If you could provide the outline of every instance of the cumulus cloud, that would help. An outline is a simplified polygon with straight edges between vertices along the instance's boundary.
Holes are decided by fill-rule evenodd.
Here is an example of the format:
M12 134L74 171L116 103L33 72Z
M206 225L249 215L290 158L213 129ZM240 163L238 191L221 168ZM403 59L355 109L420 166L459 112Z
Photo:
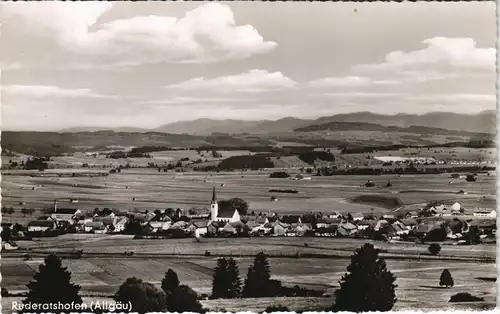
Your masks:
M269 72L265 70L252 70L245 73L234 75L225 76L209 79L202 77L196 78L167 86L168 89L179 90L205 90L213 92L257 92L274 91L292 88L298 84L291 79L285 76L280 72Z
M43 54L54 48L58 50L57 58L52 54L51 62L64 61L69 64L79 62L89 67L87 63L118 66L155 62L193 63L200 62L215 62L227 60L248 58L253 55L270 52L278 45L274 42L265 40L252 25L237 25L232 11L229 6L218 3L210 3L202 5L188 12L180 19L174 17L157 15L131 17L100 23L99 18L113 7L112 3L43 2L41 3L16 3L2 4L5 33L17 36L20 50L25 48L24 44L29 45L29 40L44 41L45 50L35 52ZM23 62L19 60L9 60L14 64ZM38 58L37 61L46 61L48 58ZM67 54L73 54L74 60L66 60L71 58ZM30 57L36 57L35 53Z
M495 48L481 48L477 47L475 41L471 38L459 38L435 37L421 41L427 47L407 52L401 51L392 51L385 56L385 61L379 64L360 65L356 67L359 69L371 69L375 70L380 69L400 69L432 65L450 69L472 69L495 70Z
M6 85L1 87L2 95L5 96L17 96L25 98L39 99L54 98L102 98L109 99L118 98L117 96L109 95L104 95L96 93L89 89L67 89L61 88L57 86L41 85Z

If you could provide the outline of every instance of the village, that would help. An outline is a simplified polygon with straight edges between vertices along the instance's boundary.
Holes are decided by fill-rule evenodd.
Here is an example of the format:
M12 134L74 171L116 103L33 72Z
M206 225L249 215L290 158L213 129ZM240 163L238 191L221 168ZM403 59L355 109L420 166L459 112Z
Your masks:
M496 210L486 211L477 210L472 212L465 210L460 202L433 202L416 210L400 210L378 215L372 211L368 213L313 212L291 215L278 215L270 211L263 213L247 212L247 208L242 209L246 214L240 213L241 204L248 206L245 201L237 198L225 202L231 205L220 209L214 186L209 209L188 210L172 209L138 212L120 212L106 208L100 209L96 208L93 212L83 213L80 209L61 207L54 200L54 207L50 214L41 216L24 226L14 223L2 223L3 250L15 250L19 248L15 243L16 239L24 240L39 237L52 237L68 233L107 234L130 234L139 239L150 238L156 239L160 238L243 237L279 236L294 237L348 237L387 241L399 241L423 243L428 242L444 242L452 244L461 244L496 243Z

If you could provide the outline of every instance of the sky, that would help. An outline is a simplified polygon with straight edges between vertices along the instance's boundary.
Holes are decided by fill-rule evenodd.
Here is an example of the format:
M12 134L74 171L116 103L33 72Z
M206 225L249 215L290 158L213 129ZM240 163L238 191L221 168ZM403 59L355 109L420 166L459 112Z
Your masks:
M56 130L79 126L152 128L172 122L202 118L256 120L288 117L311 118L342 113L367 111L385 114L409 113L416 114L439 111L474 114L484 110L496 109L495 74L495 2L413 3L237 2L192 2L52 2L2 2L0 47L2 130Z

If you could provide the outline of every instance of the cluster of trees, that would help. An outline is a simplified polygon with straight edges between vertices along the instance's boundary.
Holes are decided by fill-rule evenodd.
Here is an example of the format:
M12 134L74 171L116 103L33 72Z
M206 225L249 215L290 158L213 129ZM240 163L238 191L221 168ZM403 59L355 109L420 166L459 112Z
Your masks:
M152 157L148 154L140 152L136 152L130 151L131 152L119 151L116 151L106 154L106 158L116 159L133 158L150 158Z
M301 152L298 156L301 160L309 164L314 164L315 160L334 162L335 160L335 156L329 151L308 151L306 152Z
M48 163L46 162L51 161L49 157L30 157L24 164L24 169L29 170L38 170L42 171L48 168Z
M256 170L264 168L274 168L274 164L268 157L256 155L242 155L238 156L232 156L225 159L220 162L217 169L224 170L230 170L247 169Z
M281 171L279 172L272 172L269 177L272 178L289 178L290 176L287 172Z
M269 192L272 193L284 193L297 194L298 192L297 190L285 189L270 189Z

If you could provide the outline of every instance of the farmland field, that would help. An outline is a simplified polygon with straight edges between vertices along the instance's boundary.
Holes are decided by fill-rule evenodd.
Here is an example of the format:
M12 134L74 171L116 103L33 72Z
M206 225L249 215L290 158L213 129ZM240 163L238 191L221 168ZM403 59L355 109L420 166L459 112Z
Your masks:
M495 263L476 263L441 261L387 260L388 268L396 275L398 287L396 291L398 299L395 310L412 307L418 301L420 309L431 308L447 309L452 307L448 301L451 295L463 291L482 296L490 307L496 302L495 283L477 278L496 278ZM143 258L139 259L116 256L111 258L86 258L78 260L64 260L64 264L72 272L73 280L82 286L82 295L89 297L100 297L112 295L126 278L136 276L159 286L164 274L169 267L178 273L181 283L187 284L200 293L210 293L212 271L217 259L208 257L186 258ZM338 286L338 282L348 263L349 259L279 258L270 258L270 265L273 278L281 280L284 284L292 286L298 284L305 287L322 289L331 295ZM19 258L3 258L1 269L4 276L2 285L12 292L23 292L26 285L42 260L24 261ZM438 285L440 272L445 268L449 269L455 280L455 286L450 289L440 289ZM206 307L235 310L239 304L241 310L241 302L234 303L230 300L204 301ZM313 309L304 298L285 300L294 309L308 308ZM263 310L269 303L256 300L245 300L244 302L256 310ZM236 258L240 269L240 273L244 274L251 263L252 258ZM318 298L319 304L327 305L333 302L333 298Z
M212 187L216 187L219 199L238 197L245 199L250 204L250 210L267 212L271 210L278 213L331 212L368 212L371 208L380 213L391 210L384 207L350 202L351 198L365 194L376 194L399 198L405 204L417 204L437 200L454 200L462 202L468 211L477 207L495 209L495 176L480 175L477 182L467 182L463 179L452 179L447 175L421 175L347 176L313 177L309 180L296 180L269 178L269 171L253 171L222 173L168 173L158 172L154 169L124 169L121 173L111 174L106 177L32 177L24 175L5 175L2 179L2 205L17 209L13 216L5 215L3 220L19 219L19 211L23 207L39 209L51 207L54 199L60 200L60 206L92 210L96 207L107 207L124 211L164 209L169 207L176 208L206 207L210 199ZM269 189L297 189L299 194L269 193ZM372 188L360 187L370 179L377 185ZM65 203L69 198L78 199L79 203L73 204ZM392 188L383 188L389 179L392 184ZM276 196L279 202L270 202L270 196ZM467 194L456 194L460 190L465 190ZM57 170L47 170L47 174Z

